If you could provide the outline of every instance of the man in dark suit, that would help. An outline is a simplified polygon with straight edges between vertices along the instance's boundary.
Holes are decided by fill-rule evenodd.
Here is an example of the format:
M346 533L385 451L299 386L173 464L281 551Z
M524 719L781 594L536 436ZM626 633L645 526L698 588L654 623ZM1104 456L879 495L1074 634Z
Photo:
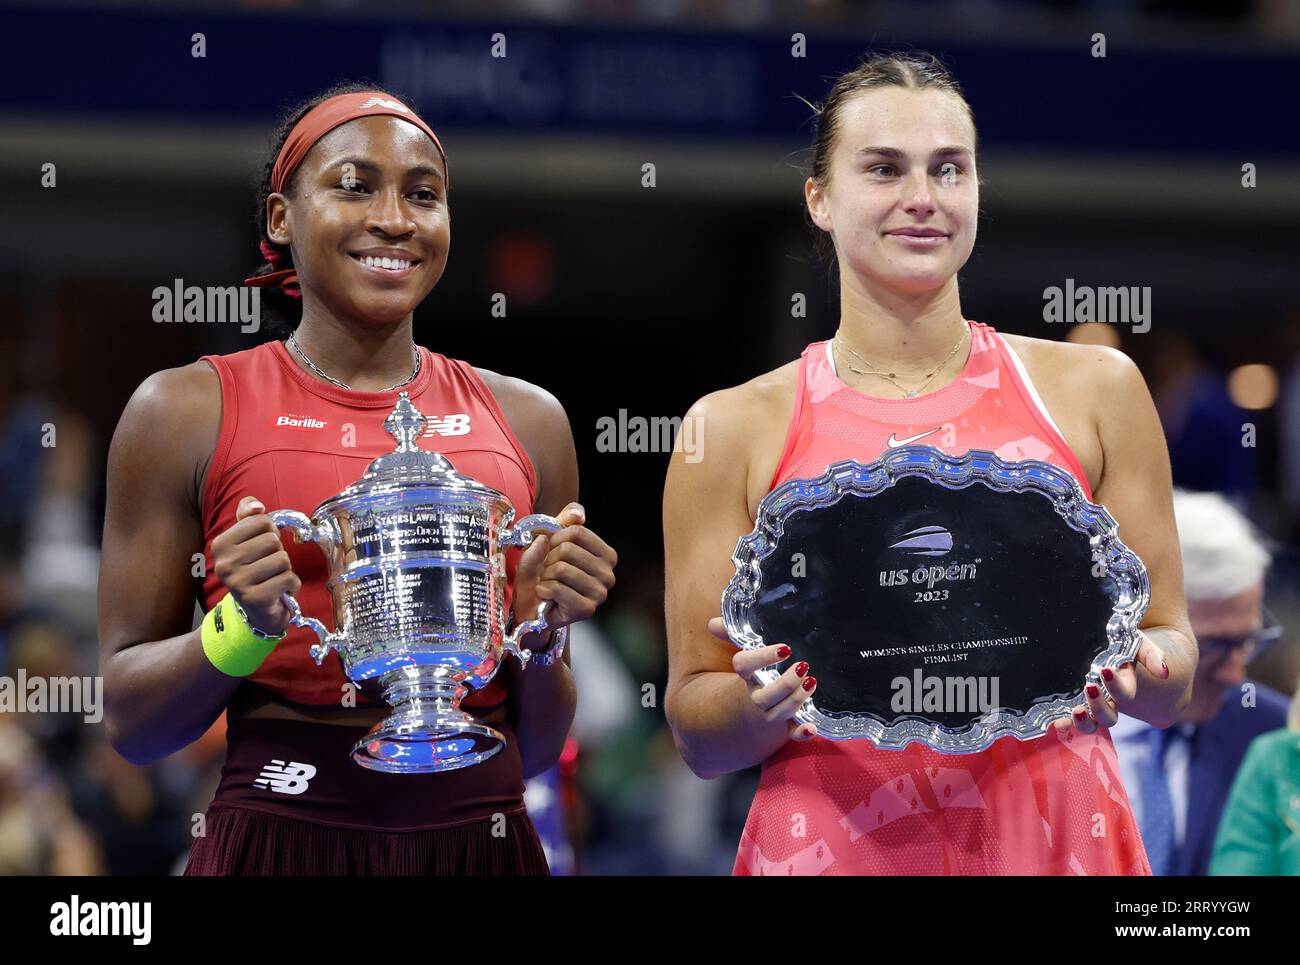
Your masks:
M1110 731L1120 760L1122 780L1134 807L1154 874L1206 875L1217 830L1234 776L1253 737L1285 725L1288 698L1247 678L1245 669L1250 660L1280 636L1281 630L1263 605L1264 579L1271 556L1244 516L1220 495L1175 490L1174 503L1182 554L1189 619L1201 651L1192 696L1179 724L1162 731L1124 715Z

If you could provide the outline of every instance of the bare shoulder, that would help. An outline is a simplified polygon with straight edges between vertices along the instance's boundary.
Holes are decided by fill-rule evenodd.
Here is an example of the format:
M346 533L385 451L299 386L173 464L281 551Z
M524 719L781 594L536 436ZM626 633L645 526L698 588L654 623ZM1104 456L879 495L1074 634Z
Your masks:
M730 430L752 436L777 422L783 430L791 412L799 369L799 360L797 359L739 385L711 392L697 400L687 412L687 417L702 418L711 427L715 426L724 433Z
M220 384L216 371L210 363L200 360L181 366L157 370L144 378L134 392L126 409L146 407L173 411L178 407L199 407L214 396L219 400Z
M480 376L500 407L510 429L518 439L534 466L539 480L535 506L538 511L558 512L568 500L577 499L578 477L576 449L568 416L559 400L548 390L522 379L475 367L475 372Z
M1147 391L1145 381L1138 367L1127 354L1109 346L1044 339L1003 333L1004 337L1020 357L1035 383L1056 409L1087 407L1095 422L1101 422L1108 412L1131 405Z
M133 426L137 423L153 432L186 425L197 419L199 429L208 421L220 423L220 382L215 369L207 362L197 361L187 365L159 370L146 377L134 391L123 412L119 426ZM180 443L182 439L170 437L165 440L156 437L157 442Z
M475 366L474 370L482 379L500 406L513 431L525 441L524 437L539 434L545 437L556 435L572 437L567 415L562 404L554 394L542 387L522 379Z
M125 462L127 467L160 470L170 478L184 480L187 498L198 506L207 467L217 443L221 418L221 393L219 376L208 362L196 361L187 365L159 370L147 376L133 392L119 420L113 440L110 462Z
M474 370L482 379L501 407L513 429L517 429L519 425L556 426L562 422L566 429L569 423L561 402L549 391L523 379L506 375L475 366Z
M794 403L800 364L797 359L739 385L709 393L692 405L684 418L696 421L693 432L699 450L707 454L693 469L684 453L675 452L670 464L665 498L694 499L699 491L734 494L753 520L756 505L765 493L779 464Z
M1127 372L1136 372L1136 366L1125 353L1109 346L1053 340L1000 332L1031 371L1035 366L1045 374L1064 379L1107 379L1122 378Z

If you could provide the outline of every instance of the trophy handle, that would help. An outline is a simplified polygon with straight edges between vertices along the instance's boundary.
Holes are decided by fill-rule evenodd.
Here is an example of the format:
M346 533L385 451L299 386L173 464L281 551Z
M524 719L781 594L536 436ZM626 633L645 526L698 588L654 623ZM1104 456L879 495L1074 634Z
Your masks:
M525 547L532 541L534 531L540 530L553 533L563 528L555 517L543 514L532 514L521 519L511 527L499 533L499 542L502 547ZM536 618L525 622L516 627L503 643L503 649L514 654L519 660L522 666L527 667L533 651L520 648L519 642L526 633L540 632L549 628L546 618L546 613L550 606L550 601L542 601L539 605Z
M540 601L536 618L525 622L517 626L509 635L503 643L503 650L513 653L519 661L522 667L527 667L533 654L532 650L520 648L520 641L525 634L533 632L541 632L550 628L545 615L552 601Z
M558 520L554 517L543 514L532 514L516 522L513 526L503 530L499 534L499 544L503 547L526 547L532 540L534 531L542 530L552 534L562 528Z
M291 614L290 625L308 628L317 635L319 642L311 646L309 652L318 666L322 664L330 649L337 649L346 639L346 631L330 632L320 620L304 616L296 599L286 591L281 598ZM277 510L266 515L278 527L291 527L298 543L317 542L327 554L334 546L333 532L327 527L314 524L310 518L297 510Z

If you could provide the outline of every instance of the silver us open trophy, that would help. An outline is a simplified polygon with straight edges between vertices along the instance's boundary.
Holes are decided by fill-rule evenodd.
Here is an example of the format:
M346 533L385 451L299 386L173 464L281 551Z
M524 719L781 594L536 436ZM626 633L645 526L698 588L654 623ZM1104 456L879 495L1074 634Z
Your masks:
M366 768L393 773L428 773L470 766L489 758L506 744L502 734L459 708L461 697L487 684L500 668L503 650L514 653L526 667L532 652L518 646L524 634L547 629L545 600L536 617L506 634L504 608L505 548L527 546L536 530L553 532L561 528L556 518L538 514L514 521L514 507L502 493L457 472L445 457L416 445L428 421L403 391L383 426L397 441L396 450L376 458L359 480L319 505L310 518L296 510L278 510L268 514L274 525L291 527L298 543L317 542L327 557L336 631L331 633L320 620L303 616L295 598L283 595L294 625L311 629L320 640L309 651L319 666L332 648L339 653L346 675L357 684L374 680L394 712L374 727L352 750L351 759Z

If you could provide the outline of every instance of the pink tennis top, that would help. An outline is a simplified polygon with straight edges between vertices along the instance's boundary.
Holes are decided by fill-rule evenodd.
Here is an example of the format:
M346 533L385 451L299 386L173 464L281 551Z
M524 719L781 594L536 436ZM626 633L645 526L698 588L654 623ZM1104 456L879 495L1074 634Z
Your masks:
M946 755L914 743L902 751L878 749L867 740L792 740L766 760L738 849L733 874L963 874L1151 874L1108 730L1061 736L1054 729L1033 741L1004 737L982 753ZM911 399L879 399L851 388L836 375L828 341L810 344L802 354L798 390L785 447L770 489L790 479L820 476L828 464L847 458L873 462L889 445L926 444L957 456L971 449L989 449L1005 459L1041 459L1071 472L1091 499L1088 480L1009 343L989 325L971 321L972 343L968 361L958 377L940 390Z

